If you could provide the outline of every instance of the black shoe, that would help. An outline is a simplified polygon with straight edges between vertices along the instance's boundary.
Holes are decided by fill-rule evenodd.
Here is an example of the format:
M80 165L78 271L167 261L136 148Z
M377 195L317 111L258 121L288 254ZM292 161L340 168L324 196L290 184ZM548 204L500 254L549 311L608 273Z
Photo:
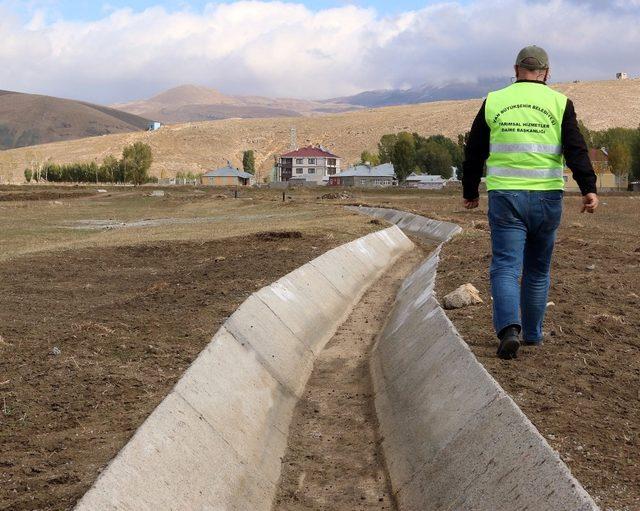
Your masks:
M497 353L499 358L508 360L517 358L517 352L520 346L519 337L519 329L515 326L511 326L504 329L500 334L500 341Z

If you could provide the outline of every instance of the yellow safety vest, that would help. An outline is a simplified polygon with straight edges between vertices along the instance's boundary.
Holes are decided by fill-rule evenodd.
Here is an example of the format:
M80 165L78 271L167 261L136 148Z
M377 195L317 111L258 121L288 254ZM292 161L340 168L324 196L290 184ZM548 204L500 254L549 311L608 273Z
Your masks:
M507 88L488 94L485 106L485 117L490 130L490 155L487 161L487 176L486 181L488 190L560 190L564 189L561 126L567 102L567 97L542 84L529 82L517 82Z

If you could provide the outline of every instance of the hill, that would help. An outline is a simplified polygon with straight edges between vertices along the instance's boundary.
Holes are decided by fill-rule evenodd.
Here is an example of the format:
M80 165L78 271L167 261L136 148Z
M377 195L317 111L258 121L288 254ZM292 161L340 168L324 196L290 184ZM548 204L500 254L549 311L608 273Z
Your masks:
M155 175L168 177L179 171L200 172L223 165L227 159L240 166L243 149L254 149L257 154L256 164L263 174L271 168L274 156L288 148L291 128L297 128L299 145L320 144L346 159L347 163L356 161L363 149L374 150L382 134L406 130L427 135L441 133L453 138L468 130L482 100L461 101L448 101L365 110L323 116L261 119L234 119L167 126L155 132L131 133L84 139L0 152L0 176L6 181L22 182L24 167L31 161L44 161L49 158L56 162L89 161L102 158L108 154L120 154L124 145L139 140L149 143L155 153L152 171ZM640 117L640 80L588 82L556 85L556 88L566 93L574 100L579 117L591 129L602 129L613 127L637 128Z
M20 93L8 91L0 91L0 149L7 149L51 142L142 130L146 129L148 120L139 116L102 106L83 102L40 95Z
M214 89L195 85L183 85L163 92L149 99L113 105L117 109L160 121L167 124L195 121L217 120L231 118L257 118L305 116L356 110L359 106L345 104L339 101L323 102L282 98L272 98L257 96L236 96L226 95Z

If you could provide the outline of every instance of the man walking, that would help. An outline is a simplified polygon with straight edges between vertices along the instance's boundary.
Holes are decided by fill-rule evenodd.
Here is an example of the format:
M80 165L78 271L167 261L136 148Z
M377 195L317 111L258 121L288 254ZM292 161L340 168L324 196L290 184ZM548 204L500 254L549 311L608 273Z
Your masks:
M486 162L486 182L489 193L489 221L491 230L492 256L490 275L493 303L493 322L499 340L498 357L506 359L515 358L521 342L525 345L540 345L543 340L542 328L550 283L550 266L556 232L561 220L564 182L563 173L565 160L583 195L582 211L593 213L598 205L595 176L584 139L580 133L572 101L545 85L550 75L547 52L536 46L529 46L519 52L515 63L516 82L506 88L489 94L473 123L466 148L463 169L464 206L469 210L479 206L478 188Z

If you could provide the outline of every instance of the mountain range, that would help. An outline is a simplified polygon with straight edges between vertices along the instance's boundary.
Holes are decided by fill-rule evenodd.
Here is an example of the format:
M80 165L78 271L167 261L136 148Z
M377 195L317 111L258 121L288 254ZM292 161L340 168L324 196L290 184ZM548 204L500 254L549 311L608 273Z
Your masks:
M312 100L255 96L228 95L211 88L195 85L183 85L169 89L150 98L113 105L108 107L85 102L42 95L7 91L0 91L0 150L29 146L52 142L96 136L145 130L150 119L167 124L207 121L235 118L260 118L311 117L388 106L483 97L489 90L505 86L509 81L506 77L474 82L457 82L439 86L424 85L416 88L369 91L351 96L316 101Z
M145 130L150 119L167 124L175 124L230 119L287 118L309 118L395 106L412 105L442 101L477 99L485 96L488 92L508 85L512 81L507 76L468 82L454 82L439 86L427 85L412 88L369 91L354 95L318 101L299 99L228 95L211 88L194 85L182 85L162 92L148 99L114 105L107 107L80 101L0 90L0 150L102 135L124 133ZM552 85L568 95L591 89L578 82ZM631 90L636 91L638 80L628 80ZM604 89L604 81L594 87ZM625 88L618 84L615 89Z
M308 116L343 112L361 108L337 100L327 102L286 98L271 98L260 96L244 96L226 95L214 89L196 85L181 85L158 94L148 99L112 105L116 109L142 116L168 124L186 122L216 120L231 118L256 118Z
M392 89L368 91L351 96L332 99L326 101L330 103L335 102L371 108L390 106L425 103L437 101L475 99L486 96L491 91L506 87L512 80L508 77L491 78L481 79L476 82L452 82L442 85L433 85L425 84L417 87L405 89Z
M440 86L424 85L415 88L366 91L355 95L318 101L297 99L226 95L214 89L196 85L182 85L160 93L149 99L114 105L111 107L169 124L230 118L255 118L311 116L352 111L364 108L374 108L448 100L470 99L483 97L491 90L504 87L510 83L510 78L501 77L481 80L474 82L454 82Z
M495 79L469 83L458 82L440 86L425 85L410 89L395 89L364 92L353 96L316 101L301 99L229 95L211 88L194 85L183 85L167 90L147 99L118 104L108 107L85 102L40 95L0 90L0 150L96 136L145 130L150 119L168 124L238 118L246 119L257 118L310 117L388 106L421 103L443 100L476 98L481 97L493 88L498 88L508 83L508 79Z

